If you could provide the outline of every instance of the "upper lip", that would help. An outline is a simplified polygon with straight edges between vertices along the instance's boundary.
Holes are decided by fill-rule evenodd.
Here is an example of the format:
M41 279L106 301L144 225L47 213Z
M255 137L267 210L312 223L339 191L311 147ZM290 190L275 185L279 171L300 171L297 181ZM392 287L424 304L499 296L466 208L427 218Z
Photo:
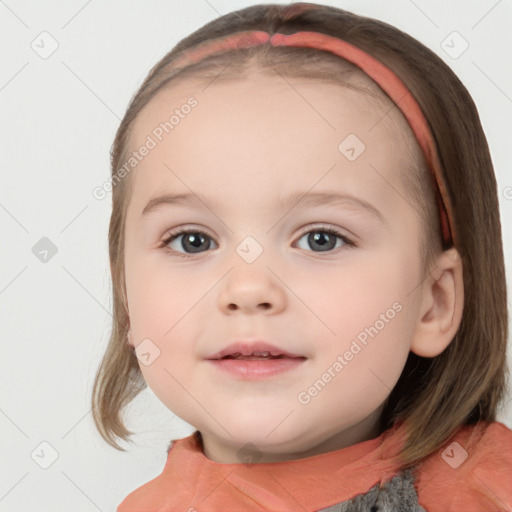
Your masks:
M289 352L276 346L263 341L243 342L245 341L237 341L232 343L223 349L209 356L207 359L221 359L226 356L232 355L238 353L242 355L251 355L257 352L268 352L273 356L281 356L299 358L303 356Z

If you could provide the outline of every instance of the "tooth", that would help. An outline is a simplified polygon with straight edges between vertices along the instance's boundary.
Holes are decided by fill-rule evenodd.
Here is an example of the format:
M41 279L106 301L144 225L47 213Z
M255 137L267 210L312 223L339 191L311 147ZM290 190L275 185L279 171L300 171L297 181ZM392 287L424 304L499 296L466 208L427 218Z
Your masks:
M261 356L265 357L270 355L270 352L266 352L268 351L264 352L253 352L253 355L260 356Z

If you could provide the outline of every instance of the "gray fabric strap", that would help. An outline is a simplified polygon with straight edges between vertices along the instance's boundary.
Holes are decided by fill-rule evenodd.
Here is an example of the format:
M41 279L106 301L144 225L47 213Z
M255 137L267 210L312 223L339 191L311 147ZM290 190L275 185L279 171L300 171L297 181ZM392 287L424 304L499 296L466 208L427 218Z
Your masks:
M419 505L417 493L414 484L414 479L411 468L400 473L387 482L381 488L378 483L370 489L367 493L358 495L351 499L340 503L335 504L317 512L427 512L424 508Z

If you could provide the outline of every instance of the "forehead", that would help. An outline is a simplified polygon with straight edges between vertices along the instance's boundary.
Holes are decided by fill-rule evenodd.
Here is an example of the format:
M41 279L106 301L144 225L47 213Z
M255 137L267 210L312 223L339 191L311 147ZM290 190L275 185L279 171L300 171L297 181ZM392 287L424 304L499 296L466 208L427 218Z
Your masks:
M324 128L337 129L342 121L362 129L360 135L363 136L365 131L371 131L378 125L377 133L383 129L395 137L403 132L412 132L400 111L381 89L368 77L362 74L354 76L346 86L328 81L288 78L269 72L253 70L250 75L240 80L226 80L218 79L203 81L197 79L179 80L172 82L153 97L137 116L132 126L132 143L136 143L136 137L151 131L155 122L165 122L173 113L183 107L192 96L196 99L200 108L193 108L193 118L201 117L201 123L205 123L207 116L222 109L224 120L235 110L258 114L274 122L287 123L293 110L294 117L307 118L316 117L316 121L324 120ZM250 109L255 103L259 104L256 111ZM293 127L290 122L287 127L290 131ZM341 107L344 115L338 116Z
M285 79L279 75L256 73L243 80L207 83L203 81L181 81L159 92L144 108L135 119L130 136L130 151L137 150L151 139L155 146L137 167L133 177L137 193L146 196L159 192L165 181L171 187L190 192L178 176L186 176L190 187L213 190L228 181L231 186L250 196L249 183L289 188L291 182L308 189L334 165L341 169L323 179L325 185L330 186L342 176L348 186L359 179L376 186L376 172L381 173L390 183L397 182L400 170L420 157L420 150L403 115L383 93L381 97L330 83L301 79ZM348 159L355 154L357 160Z

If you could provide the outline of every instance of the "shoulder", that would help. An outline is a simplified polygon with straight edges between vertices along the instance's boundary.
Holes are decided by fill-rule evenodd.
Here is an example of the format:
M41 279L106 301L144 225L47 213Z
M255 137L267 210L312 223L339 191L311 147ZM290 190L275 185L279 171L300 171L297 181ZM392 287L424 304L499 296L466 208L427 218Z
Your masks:
M162 473L130 492L117 507L116 512L131 512L143 510L148 510L157 507L159 508L163 501L172 489L172 482L168 482L168 486L164 485L165 475L165 467Z
M175 473L173 469L172 459L175 454L173 448L179 446L187 445L193 441L193 435L182 439L171 440L166 450L167 456L163 471L157 476L129 493L117 507L116 512L131 512L145 510L159 509L169 498L178 492L178 484Z
M158 483L158 477L144 484L128 494L118 506L115 512L133 512L136 510L146 510L148 507L157 506L161 501L156 494L161 487Z
M420 504L430 512L453 512L463 510L469 512L494 512L512 510L512 430L500 422L482 422L476 424L461 426L440 449L433 454L419 466L418 483L418 491L420 498Z

